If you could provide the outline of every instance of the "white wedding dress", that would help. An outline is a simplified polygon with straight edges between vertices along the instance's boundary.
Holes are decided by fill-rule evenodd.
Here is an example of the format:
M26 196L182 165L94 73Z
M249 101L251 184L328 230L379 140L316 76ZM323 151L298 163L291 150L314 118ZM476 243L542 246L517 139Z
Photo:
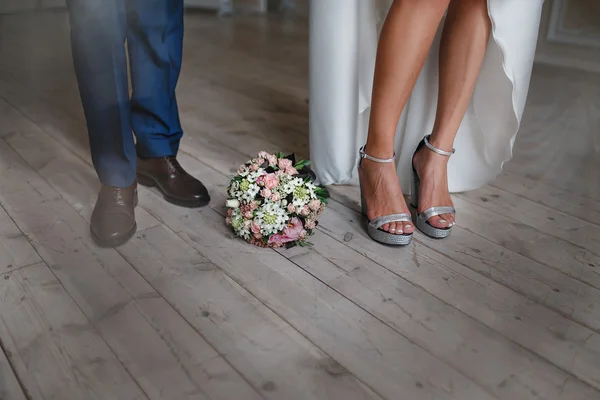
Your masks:
M357 182L358 150L366 141L378 33L392 0L315 0L311 2L310 21L310 151L315 171L321 184L353 184ZM528 91L538 32L543 0L488 0L488 9L492 24L492 35L471 104L461 126L455 141L456 154L449 161L448 179L451 193L471 190L486 184L500 173L503 164L512 157L512 149L522 116ZM403 190L408 194L411 156L419 141L432 130L436 111L438 83L438 55L441 28L397 127L396 138L397 170Z

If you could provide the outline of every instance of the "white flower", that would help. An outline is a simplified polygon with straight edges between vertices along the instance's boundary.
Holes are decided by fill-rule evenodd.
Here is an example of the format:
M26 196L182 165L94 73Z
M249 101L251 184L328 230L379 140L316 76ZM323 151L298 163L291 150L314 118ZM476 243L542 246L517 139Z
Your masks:
M261 228L261 233L266 236L267 235L273 234L283 230L289 218L287 211L280 207L279 203L274 203L267 200L257 211L255 221Z
M226 207L231 208L237 208L240 206L240 202L236 199L228 199L226 203Z
M284 181L285 182L281 185L279 186L283 189L279 190L285 194L281 196L285 198L288 194L293 193L296 187L303 185L303 180L299 178L291 178L291 177Z
M255 183L251 183L248 185L248 189L244 192L240 194L241 199L249 202L250 201L254 200L257 194L259 193L260 189L259 185Z
M237 197L240 185L238 181L232 181L229 188L229 192L228 193L230 197Z
M240 167L238 171L238 175L242 177L246 177L250 172L249 167L245 165L244 165Z
M255 182L258 177L264 174L264 169L260 168L258 170L253 172L249 173L247 177L248 181L253 182Z

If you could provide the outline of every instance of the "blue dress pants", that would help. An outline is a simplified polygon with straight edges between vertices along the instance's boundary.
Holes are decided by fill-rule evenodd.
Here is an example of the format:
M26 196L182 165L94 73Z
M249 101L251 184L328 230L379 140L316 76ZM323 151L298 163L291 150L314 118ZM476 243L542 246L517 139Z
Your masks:
M147 157L173 156L177 154L182 132L175 93L181 67L183 40L183 0L67 0L70 17L72 53L89 135L92 159L101 183L108 186L127 187L135 181L136 155Z

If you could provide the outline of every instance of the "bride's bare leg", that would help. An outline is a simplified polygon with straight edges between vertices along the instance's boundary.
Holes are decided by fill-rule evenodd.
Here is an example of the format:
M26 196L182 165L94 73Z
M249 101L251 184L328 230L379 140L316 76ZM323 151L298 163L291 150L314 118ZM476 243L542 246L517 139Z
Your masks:
M400 115L414 86L426 59L440 22L451 0L395 0L388 14L379 40L375 70L369 131L365 152L375 158L388 159L394 156L394 136ZM394 164L378 164L365 159L361 164L360 173L368 210L367 217L371 220L377 217L408 211L401 191ZM385 225L381 228L391 233L411 233L415 228L409 223L396 222Z
M435 123L430 141L433 146L448 151L452 149L455 137L469 105L484 57L491 30L491 24L488 13L486 0L461 0L451 2L445 22L440 50L439 85L439 96ZM431 207L453 205L448 189L447 176L447 167L448 157L437 155L424 147L415 158L415 165L421 181L419 212ZM445 228L454 224L454 216L450 213L429 219L429 223L439 228Z

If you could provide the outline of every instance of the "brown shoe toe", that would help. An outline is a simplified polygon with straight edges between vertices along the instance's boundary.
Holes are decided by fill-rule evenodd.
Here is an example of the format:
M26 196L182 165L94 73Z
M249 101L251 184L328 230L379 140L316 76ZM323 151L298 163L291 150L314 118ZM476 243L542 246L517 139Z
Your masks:
M137 204L137 190L135 184L127 188L121 188L102 186L98 198L96 205L92 214L90 228L92 237L98 246L103 247L114 247L122 245L130 239L135 233L137 229L137 225L135 219L134 209Z
M139 183L145 186L158 188L168 202L184 207L188 207L192 208L206 206L210 201L210 196L206 187L198 180L184 170L179 163L176 158L172 157L146 158L138 158L137 171L137 178Z

